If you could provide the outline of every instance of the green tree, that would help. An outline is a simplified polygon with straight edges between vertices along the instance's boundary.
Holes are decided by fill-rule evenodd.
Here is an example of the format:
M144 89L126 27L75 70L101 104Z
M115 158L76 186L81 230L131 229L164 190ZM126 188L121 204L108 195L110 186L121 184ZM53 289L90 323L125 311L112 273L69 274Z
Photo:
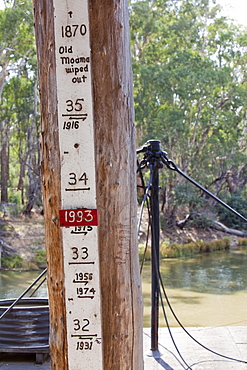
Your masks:
M7 187L11 188L13 187L18 188L21 192L21 199L22 203L27 202L25 211L29 213L37 197L40 190L39 167L38 163L39 151L38 139L39 127L37 87L37 73L35 43L33 25L32 3L31 0L5 1L6 6L5 10L0 11L0 95L1 105L0 114L1 136L1 202L8 202L8 196ZM24 191L26 187L26 195Z
M146 0L132 2L130 6L131 18L131 34L133 61L135 106L138 140L140 144L151 138L161 139L163 148L181 169L217 193L227 184L229 193L236 187L245 185L242 176L246 161L246 114L247 104L246 95L247 91L246 76L246 31L236 26L220 15L220 8L215 1L203 0L167 0L151 1ZM165 197L167 201L164 211L173 224L176 218L178 206L175 197L177 186L180 190L184 180L173 173L166 173L164 179ZM229 186L229 172L234 180L234 186Z
M30 0L15 0L14 2L10 1L5 1L6 8L0 11L0 65L1 69L0 74L0 99L2 94L3 88L7 82L10 75L27 72L31 69L35 55L35 44L33 26L32 4Z

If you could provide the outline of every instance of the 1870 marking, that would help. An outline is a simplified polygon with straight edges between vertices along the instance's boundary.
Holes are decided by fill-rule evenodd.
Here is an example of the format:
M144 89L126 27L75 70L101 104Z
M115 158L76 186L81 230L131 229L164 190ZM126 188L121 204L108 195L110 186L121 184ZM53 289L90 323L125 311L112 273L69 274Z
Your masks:
M79 24L72 24L74 25L70 25L62 26L61 31L62 29L62 35L63 39L65 37L71 38L72 37L76 37L78 34L82 36L85 36L87 32L87 28L85 24L77 25Z

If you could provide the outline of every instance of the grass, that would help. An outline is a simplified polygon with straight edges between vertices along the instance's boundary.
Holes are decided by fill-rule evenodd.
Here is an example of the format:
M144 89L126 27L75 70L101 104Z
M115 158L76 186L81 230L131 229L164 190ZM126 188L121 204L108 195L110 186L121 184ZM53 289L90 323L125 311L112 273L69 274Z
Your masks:
M38 250L35 256L34 261L37 264L39 268L43 268L46 264L46 251L44 250Z
M226 250L230 248L230 238L225 238L212 241L200 241L183 244L174 243L170 244L166 239L160 246L160 258L175 258L185 256L190 256L195 255L201 253L207 253L215 251ZM148 246L146 252L145 259L150 261L151 257L151 248L152 247ZM139 245L139 257L143 256L145 249L145 245ZM246 246L247 244L247 238L246 240Z
M27 269L28 267L28 263L22 257L18 255L13 255L15 256L11 256L3 257L1 260L1 267L7 269Z
M241 247L247 247L247 238L239 238L238 241L238 246Z
M14 270L38 270L44 268L46 265L46 254L45 250L38 250L35 255L30 262L24 259L19 255L18 254L1 258L1 266L3 269Z

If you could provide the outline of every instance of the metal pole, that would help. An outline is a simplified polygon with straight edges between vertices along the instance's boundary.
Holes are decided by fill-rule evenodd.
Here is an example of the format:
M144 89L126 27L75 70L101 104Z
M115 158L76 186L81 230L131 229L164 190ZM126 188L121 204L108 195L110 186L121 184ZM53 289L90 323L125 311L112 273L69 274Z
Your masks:
M158 338L159 316L159 296L160 292L159 279L159 271L160 265L159 261L160 255L160 223L159 200L159 169L163 168L162 159L163 152L161 152L159 140L149 140L143 147L137 150L137 154L144 152L144 159L140 162L140 169L147 166L150 170L150 182L151 188L150 207L151 241L151 270L152 277L151 306L151 346L152 356L156 357L160 356L158 348Z
M158 351L158 337L159 315L159 281L158 276L159 266L160 244L160 228L159 205L159 173L160 163L159 159L155 155L155 154L160 152L160 141L155 140L149 141L150 147L151 145L151 150L154 154L153 164L150 165L150 170L153 171L151 193L151 199L150 203L151 211L151 251L152 273L152 286L151 299L152 303L151 316L151 351Z

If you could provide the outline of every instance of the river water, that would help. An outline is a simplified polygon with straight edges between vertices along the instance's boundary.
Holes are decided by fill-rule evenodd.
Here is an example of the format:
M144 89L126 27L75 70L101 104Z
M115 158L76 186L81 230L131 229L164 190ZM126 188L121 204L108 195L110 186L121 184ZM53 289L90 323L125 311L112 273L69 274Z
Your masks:
M247 251L231 251L229 252L216 252L202 255L192 258L183 258L162 260L160 264L160 268L163 281L169 301L178 318L184 326L230 326L247 325ZM26 272L4 271L0 270L0 298L17 298L36 278L41 273L36 271ZM150 306L151 302L150 295L151 289L150 285L151 281L150 263L146 263L142 271L143 287L144 309L144 326L150 326ZM178 325L164 301L167 315L170 326L178 326ZM44 283L34 296L47 297L47 288ZM166 326L162 309L160 309L160 326Z
M179 320L185 326L230 326L247 325L247 251L230 251L228 252L216 252L202 255L192 258L167 259L161 261L160 268L162 278L170 304ZM144 321L144 326L150 326L150 284L151 280L150 275L150 264L145 264L143 271ZM166 312L170 326L179 326L165 303ZM160 326L165 326L164 314L160 309Z
M26 272L10 271L0 270L0 299L4 299L17 298L34 282L36 278L40 275L41 271L24 271ZM32 296L37 297L47 297L47 287L46 282L37 290L37 292ZM34 288L29 291L25 297L29 297L31 293L32 294L36 287L40 284L38 282L34 287ZM39 282L40 282L44 279L42 277Z

